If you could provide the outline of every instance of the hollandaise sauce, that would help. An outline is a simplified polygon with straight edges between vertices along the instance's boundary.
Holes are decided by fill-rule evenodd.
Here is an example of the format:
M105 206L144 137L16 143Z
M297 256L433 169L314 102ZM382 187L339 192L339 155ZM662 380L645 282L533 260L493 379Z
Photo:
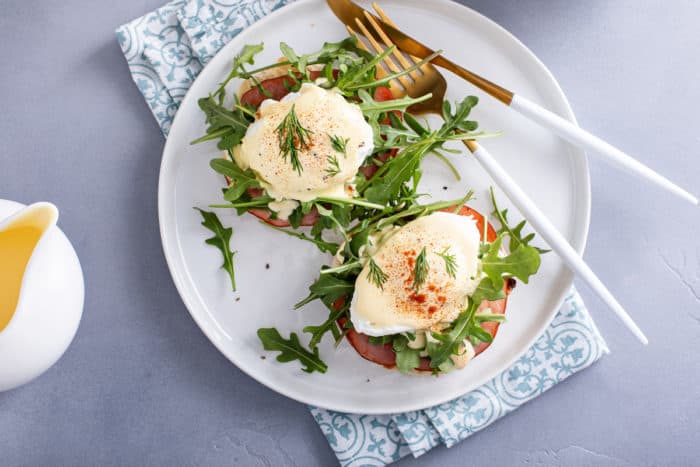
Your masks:
M27 265L35 247L43 233L43 230L33 225L22 225L15 227L10 226L7 230L0 231L0 333L9 324L17 308L22 282Z

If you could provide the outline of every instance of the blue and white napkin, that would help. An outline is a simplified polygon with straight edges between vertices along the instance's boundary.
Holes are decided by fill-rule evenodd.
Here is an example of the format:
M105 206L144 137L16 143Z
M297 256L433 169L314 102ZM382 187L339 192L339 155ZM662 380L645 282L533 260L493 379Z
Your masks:
M420 411L386 415L358 415L339 413L312 407L311 412L343 466L383 466L408 455L419 456L441 443L449 447L492 423L581 369L586 368L607 353L608 349L577 292L572 290L550 326L531 348L511 367L483 386L453 401ZM182 98L203 67L224 45L246 27L269 13L294 0L176 0L118 28L116 33L133 78L166 137Z

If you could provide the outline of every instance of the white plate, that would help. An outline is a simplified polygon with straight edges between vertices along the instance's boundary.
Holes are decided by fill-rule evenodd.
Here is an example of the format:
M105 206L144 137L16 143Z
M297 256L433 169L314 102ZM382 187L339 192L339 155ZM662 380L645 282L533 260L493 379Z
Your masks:
M326 374L304 374L297 363L278 363L272 353L264 351L256 335L257 328L275 326L286 336L292 330L308 339L300 330L307 324L323 322L328 313L319 302L294 312L292 305L307 294L307 288L328 258L309 244L266 228L250 215L238 217L232 212L220 211L221 222L234 227L235 264L239 293L232 293L217 250L203 243L210 233L200 226L200 215L191 208L221 201L222 179L209 168L209 160L220 155L213 144L189 145L205 131L204 118L197 106L197 99L210 93L229 71L231 60L244 44L265 42L266 49L257 63L270 63L280 56L277 46L283 40L302 53L318 49L323 41L336 41L345 36L343 28L322 0L307 0L282 8L238 35L203 70L182 102L165 145L159 181L159 217L164 250L176 287L195 321L219 350L243 371L267 386L287 396L306 403L343 412L364 413L389 413L420 409L449 400L480 386L506 368L534 342L551 320L572 283L572 277L555 254L544 255L540 272L529 285L519 284L508 303L508 322L502 326L493 345L464 369L439 377L402 375L362 360L346 342L335 351L328 337L321 346L321 355L330 368ZM590 202L588 166L584 154L509 110L448 73L448 98L453 101L474 93L482 99L473 114L483 129L504 131L503 136L484 143L578 251L583 251L588 229ZM422 41L444 50L445 55L570 119L574 118L566 99L552 75L530 51L504 29L478 13L449 1L396 0L383 3L385 10L404 29ZM465 177L456 183L445 168L432 157L425 159L422 189L434 195L434 199L453 199L474 188L479 199L472 204L478 209L489 211L487 191L490 181L468 154L451 157ZM517 212L511 208L512 221L517 219Z

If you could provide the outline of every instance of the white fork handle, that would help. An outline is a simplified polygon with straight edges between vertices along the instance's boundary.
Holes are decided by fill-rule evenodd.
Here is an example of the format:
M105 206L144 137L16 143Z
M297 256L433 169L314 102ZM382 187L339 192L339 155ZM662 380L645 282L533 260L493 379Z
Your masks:
M558 231L555 227L502 167L480 144L472 154L492 178L496 184L519 210L532 227L559 256L569 268L585 281L622 321L631 332L644 344L648 344L648 339L625 310L576 251Z
M577 146L590 150L591 154L597 154L613 165L650 181L697 206L699 199L666 178L610 144L584 130L567 120L517 94L513 97L510 107L531 120L550 130L559 136Z

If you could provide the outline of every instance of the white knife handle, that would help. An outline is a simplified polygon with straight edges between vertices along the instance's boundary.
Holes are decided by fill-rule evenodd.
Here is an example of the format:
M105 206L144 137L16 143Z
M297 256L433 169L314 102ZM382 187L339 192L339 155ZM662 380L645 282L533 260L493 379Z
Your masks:
M635 174L640 177L648 180L696 205L698 204L698 199L690 193L676 185L669 180L610 144L584 130L567 120L517 94L513 96L510 107L531 120L550 130L559 136L577 146L588 150L593 154L597 154L610 163L622 169Z
M473 153L473 155L494 181L497 186L502 190L533 228L558 255L570 269L588 284L591 288L611 309L643 344L647 344L648 340L641 330L611 293L575 250L526 194L500 165L481 145Z

